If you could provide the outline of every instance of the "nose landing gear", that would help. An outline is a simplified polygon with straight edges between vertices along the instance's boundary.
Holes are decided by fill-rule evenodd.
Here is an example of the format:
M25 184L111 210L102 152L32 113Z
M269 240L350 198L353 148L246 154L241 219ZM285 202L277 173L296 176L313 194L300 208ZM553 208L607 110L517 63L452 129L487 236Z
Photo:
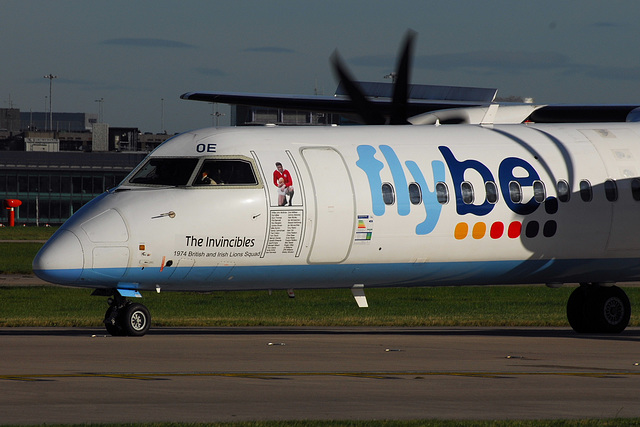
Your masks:
M113 336L142 336L149 330L151 322L151 317L149 311L144 305L137 303L133 303L115 292L114 297L109 299L109 307L106 312L104 321L107 332Z

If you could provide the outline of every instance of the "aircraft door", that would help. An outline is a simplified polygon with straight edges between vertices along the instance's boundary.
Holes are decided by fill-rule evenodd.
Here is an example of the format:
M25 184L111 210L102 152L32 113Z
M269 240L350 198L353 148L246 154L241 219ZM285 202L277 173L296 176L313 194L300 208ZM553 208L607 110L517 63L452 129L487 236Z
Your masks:
M344 261L348 256L352 243L355 224L355 205L353 187L350 175L343 158L340 153L331 148L325 147L303 148L302 154L311 176L315 205L315 223L314 235L308 259L308 263L332 263Z

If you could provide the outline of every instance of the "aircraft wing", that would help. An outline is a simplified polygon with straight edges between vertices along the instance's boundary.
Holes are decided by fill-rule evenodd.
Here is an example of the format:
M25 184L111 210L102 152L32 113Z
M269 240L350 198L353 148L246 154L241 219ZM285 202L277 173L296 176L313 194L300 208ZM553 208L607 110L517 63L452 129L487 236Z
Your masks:
M245 93L237 92L219 92L207 91L205 92L191 92L181 95L181 99L218 103L296 110L303 110L330 113L341 113L346 114L359 112L350 99L333 96L313 96L285 94ZM487 103L468 101L409 100L408 105L409 115L416 115L432 111L452 108L473 107L484 105ZM369 99L372 103L378 106L384 113L389 114L392 108L392 101L387 99Z
M409 83L410 66L415 35L414 31L408 31L403 43L392 84L387 83L355 81L338 54L334 53L331 60L334 71L340 82L335 96L319 96L226 92L190 92L182 95L181 99L259 107L334 113L351 116L357 121L366 124L428 124L483 123L520 123L524 121L540 123L568 123L640 121L640 105L561 105L502 103L495 102L496 89L469 87L423 85L413 85ZM496 117L496 103L498 113Z
M359 111L357 106L350 99L337 96L323 96L229 92L203 91L182 94L181 99L218 103L296 110L314 111L319 112L357 115ZM640 105L596 105L558 104L556 105L537 105L525 120L538 123L566 123L611 122L640 121ZM478 108L487 107L491 102L477 101L409 99L406 106L408 116L418 116L433 112L442 112L443 110L470 112ZM383 115L390 115L393 110L393 100L382 98L368 98ZM501 109L520 105L511 103L500 104ZM525 107L532 104L520 104Z

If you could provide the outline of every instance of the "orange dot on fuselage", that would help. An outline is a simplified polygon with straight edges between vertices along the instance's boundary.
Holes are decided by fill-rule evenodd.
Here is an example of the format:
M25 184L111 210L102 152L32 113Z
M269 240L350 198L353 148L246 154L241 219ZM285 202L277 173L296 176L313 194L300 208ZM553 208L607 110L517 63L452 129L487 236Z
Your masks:
M483 222L477 222L473 227L472 235L474 239L481 239L485 236L486 230L486 224Z
M468 234L469 228L467 223L461 222L456 225L454 232L454 237L459 240L465 239L466 238Z

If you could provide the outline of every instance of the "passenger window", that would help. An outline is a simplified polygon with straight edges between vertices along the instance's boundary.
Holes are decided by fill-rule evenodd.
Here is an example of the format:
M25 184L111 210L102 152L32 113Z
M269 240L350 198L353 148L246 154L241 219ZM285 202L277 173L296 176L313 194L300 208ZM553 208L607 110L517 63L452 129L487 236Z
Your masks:
M587 180L584 180L580 181L580 193L581 199L585 202L590 202L592 199L593 195L592 191L592 187L589 181Z
M187 184L198 162L198 158L151 158L141 167L129 181L129 183L134 184L172 186L183 186Z
M609 179L604 182L604 184L605 194L608 201L613 202L617 201L618 197L618 193L617 186L614 180Z
M442 182L437 182L435 188L436 188L437 202L444 205L444 204L448 203L449 199L449 195L447 186L446 184ZM640 179L639 182L640 184Z
M571 193L570 192L570 187L567 181L563 180L559 180L557 184L557 195L559 200L564 203L564 202L569 202Z
M415 182L408 185L410 201L413 205L417 205L421 203L422 199L421 190L420 186L416 183Z
M464 181L461 185L462 199L465 204L472 204L474 201L474 192L472 184L470 182Z
M640 179L638 178L634 178L631 182L631 184L632 196L635 201L640 201Z
M520 184L516 181L511 181L510 183L509 181L509 186L510 198L513 203L520 203L522 200L522 192Z
M388 183L383 183L382 188L383 200L386 205L392 205L395 201L395 197L394 190L392 185Z
M224 159L217 159L213 160L205 160L192 185L258 185L257 179L250 162L242 160Z
M492 181L488 181L485 183L486 199L488 203L493 204L497 203L498 199L498 190L496 184Z
M534 181L533 184L534 197L535 201L539 203L543 203L546 198L546 192L545 187L543 182L539 181Z

